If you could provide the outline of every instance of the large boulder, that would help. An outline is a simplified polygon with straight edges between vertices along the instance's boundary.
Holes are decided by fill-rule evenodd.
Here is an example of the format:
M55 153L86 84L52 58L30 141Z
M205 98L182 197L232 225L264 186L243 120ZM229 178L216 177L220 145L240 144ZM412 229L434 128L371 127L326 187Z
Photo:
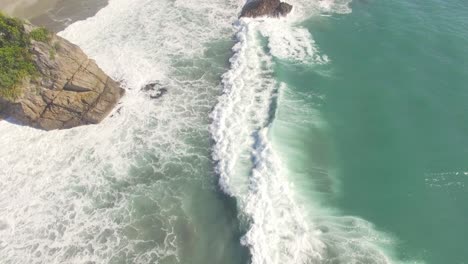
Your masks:
M267 16L268 17L278 17L285 16L292 11L292 7L289 3L282 2L279 0L252 0L245 5L242 10L240 17L251 17L251 18Z
M63 129L84 125L100 123L113 109L125 92L114 80L109 77L97 66L95 62L87 57L79 47L54 34L50 34L48 41L31 41L30 51L32 55L32 59L38 71L38 76L32 76L23 80L19 85L22 92L20 96L14 99L0 98L0 111L4 117L11 119L15 122L26 125L46 130ZM35 29L31 25L25 24L26 32Z

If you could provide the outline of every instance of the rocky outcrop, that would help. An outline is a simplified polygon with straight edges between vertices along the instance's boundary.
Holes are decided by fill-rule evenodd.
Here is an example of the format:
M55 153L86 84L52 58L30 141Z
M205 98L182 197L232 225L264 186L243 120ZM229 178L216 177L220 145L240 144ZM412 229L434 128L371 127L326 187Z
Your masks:
M245 5L242 10L240 17L250 17L252 18L265 16L272 17L278 17L285 16L292 11L292 6L289 4L284 2L280 2L280 0L252 0Z
M32 40L30 50L34 62L38 71L38 76L32 76L22 81L21 85L22 95L13 100L0 99L0 110L5 117L22 124L46 130L63 129L89 124L96 124L103 120L112 110L124 94L124 90L98 67L95 62L87 57L79 47L58 36L52 34L47 42L41 42ZM31 31L32 26L25 25L26 31Z

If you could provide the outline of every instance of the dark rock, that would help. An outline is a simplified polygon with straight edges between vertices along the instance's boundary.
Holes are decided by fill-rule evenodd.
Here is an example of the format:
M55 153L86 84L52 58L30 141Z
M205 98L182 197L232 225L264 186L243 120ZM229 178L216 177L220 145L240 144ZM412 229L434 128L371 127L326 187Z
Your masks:
M150 98L153 99L157 99L161 97L169 91L166 88L162 87L162 84L158 82L152 82L154 83L150 83L144 86L141 90L148 93Z
M250 17L252 18L265 16L272 17L276 17L285 16L292 11L292 5L286 3L279 0L254 0L247 3L243 8L240 17Z
M151 99L157 99L161 97L165 94L166 94L168 90L166 88L162 88L158 90L157 89L156 93L155 93L151 95L150 96Z
M154 91L160 86L162 85L158 82L152 82L147 84L140 90L143 91L147 92Z
M281 2L277 9L277 16L285 16L291 12L292 10L292 5L289 4L284 2Z

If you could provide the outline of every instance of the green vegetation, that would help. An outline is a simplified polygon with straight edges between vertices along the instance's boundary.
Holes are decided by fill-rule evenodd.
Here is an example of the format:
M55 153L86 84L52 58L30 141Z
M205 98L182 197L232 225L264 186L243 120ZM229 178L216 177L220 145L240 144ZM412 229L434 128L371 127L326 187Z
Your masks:
M60 47L60 46L59 42L54 42L52 46L49 50L49 59L54 60L55 60L55 59L57 52L57 51Z
M34 29L30 32L30 36L32 40L43 42L48 42L50 38L50 34L48 30L46 28L42 27Z
M23 26L24 22L18 19L8 17L0 13L0 97L9 100L13 100L19 97L22 92L19 88L19 85L23 79L31 76L37 74L37 70L32 60L29 49L31 44L31 39L39 41L48 41L50 35L48 31L42 28L35 29L28 35Z
M21 95L21 91L18 89L17 84L24 78L31 75L36 73L36 69L34 65L31 61L29 52L22 47L4 47L0 48L0 96L1 96L7 99L14 99Z
M49 50L49 58L50 60L54 60L56 55L56 51L52 46Z

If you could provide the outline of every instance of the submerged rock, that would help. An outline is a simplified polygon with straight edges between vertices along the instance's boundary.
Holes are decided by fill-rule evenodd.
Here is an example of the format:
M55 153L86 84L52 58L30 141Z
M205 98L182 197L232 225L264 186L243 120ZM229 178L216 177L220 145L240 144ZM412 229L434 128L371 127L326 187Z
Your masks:
M152 82L154 83L150 83L144 86L141 90L147 93L151 99L158 99L160 98L168 92L168 91L166 88L162 87L162 84L158 82Z
M56 35L49 33L48 41L38 41L32 40L29 49L33 63L37 69L37 74L25 78L17 87L22 93L14 98L0 98L0 110L3 116L21 124L46 130L63 129L89 124L96 124L103 120L112 110L126 91L120 87L118 83L109 77L97 66L95 62L87 57L79 47ZM35 27L25 23L25 32L31 32Z
M247 3L243 8L240 17L250 17L252 18L265 16L272 17L276 17L285 16L292 11L292 5L286 3L279 0L254 0Z

